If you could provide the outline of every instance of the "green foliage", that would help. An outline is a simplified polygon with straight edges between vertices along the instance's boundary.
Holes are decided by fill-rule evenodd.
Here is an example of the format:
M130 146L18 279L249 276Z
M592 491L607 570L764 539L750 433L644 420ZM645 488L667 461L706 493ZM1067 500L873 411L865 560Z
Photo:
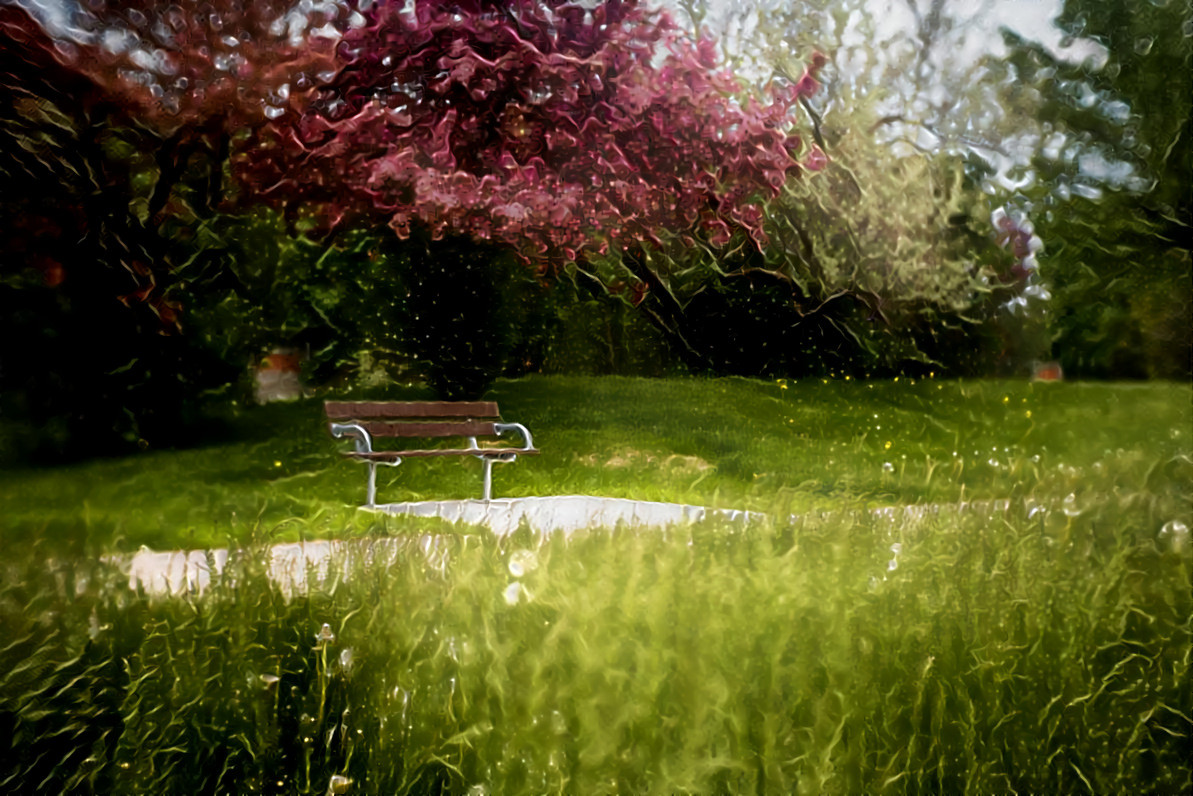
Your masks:
M507 253L462 239L398 241L389 233L349 232L332 242L312 240L290 229L278 215L265 211L238 217L223 217L205 226L209 254L192 258L180 269L181 285L170 293L186 310L188 336L213 357L244 373L261 355L279 347L301 350L306 357L304 378L310 385L375 385L389 381L423 380L440 396L480 395L500 375L515 376L530 372L660 374L677 369L660 337L627 306L598 287L595 294L569 278L538 277Z
M221 218L214 228L220 248L219 256L193 259L180 270L185 282L176 294L188 310L188 330L222 360L233 364L243 372L262 355L277 347L301 349L307 356L307 379L318 384L360 369L362 357L397 374L408 368L409 356L404 350L400 319L405 302L401 261L393 262L382 254L378 238L361 232L347 234L335 245L323 245L292 231L274 214L262 212L238 217Z
M1020 372L1036 357L1059 359L1070 375L1105 378L1142 377L1188 378L1193 360L1193 326L1190 321L1189 193L1193 51L1188 0L1066 1L1056 21L1064 34L1059 51L1005 32L1010 56L969 57L992 6L928 0L899 1L884 18L874 5L851 0L745 1L720 9L702 0L680 1L694 27L707 23L722 40L725 61L757 83L799 75L798 54L813 45L833 54L821 75L825 88L802 105L831 160L827 179L792 186L813 201L792 217L812 239L825 239L818 255L826 261L847 257L879 278L921 261L947 285L957 257L986 265L994 261L977 245L966 253L952 236L924 223L966 196L957 192L925 209L927 182L907 163L909 153L923 154L936 182L949 171L943 156L964 154L973 183L1027 214L1046 247L1029 311L1003 312L991 297L975 294L975 304L958 318L929 301L907 305L914 332L898 325L876 327L883 354L898 360L909 337L920 354L961 372ZM847 329L865 329L866 324L836 314ZM947 361L948 353L964 353L964 362ZM816 205L831 209L826 224ZM909 256L931 245L929 257Z
M533 363L543 374L647 376L657 377L684 373L680 360L669 350L667 339L638 311L615 292L611 292L604 285L582 276L578 269L568 269L561 278L552 280L537 294L542 303L535 304L540 320L533 327L538 333L528 339L522 355L514 357L514 362ZM623 283L613 289L625 289Z
M1189 37L1190 11L1188 2L1090 2L1069 0L1057 22L1069 35L1093 40L1106 48L1105 62L1073 64L1056 60L1045 48L1013 37L1010 62L1017 78L1006 89L1007 101L1040 119L1043 147L1033 163L1041 178L1026 196L1048 212L1040 215L1039 233L1049 243L1049 280L1055 292L1055 352L1068 373L1110 378L1188 378L1193 370L1191 217L1188 183L1193 167L1193 37Z
M314 241L287 227L278 215L265 211L244 216L220 219L218 239L222 248L218 257L195 258L181 270L187 281L175 294L187 309L190 332L216 356L243 370L275 347L298 349L306 355L305 377L308 384L346 383L374 384L392 379L423 379L442 398L476 397L501 374L540 366L545 340L559 322L546 307L546 290L507 254L460 239L397 241L390 233L347 232L334 241Z
M1066 373L1096 378L1151 378L1188 379L1193 359L1193 265L1189 251L1160 245L1157 228L1137 215L1124 213L1119 199L1113 196L1100 203L1081 202L1081 211L1066 218L1058 211L1053 229L1060 229L1056 251L1049 253L1049 271L1054 282L1054 350Z
M863 110L855 110L851 129L839 131L832 160L822 174L799 185L790 185L783 199L770 210L776 240L767 254L772 267L793 279L815 307L824 312L848 296L838 321L859 350L857 355L867 371L920 373L935 369L955 374L1023 373L1047 346L1040 330L1032 331L1033 319L1042 309L1033 303L1025 314L1009 311L1006 303L1023 292L1024 284L1012 271L1016 258L996 244L989 220L994 207L978 189L972 165L950 157L919 154L894 155L889 144L876 142Z
M0 609L8 640L0 652L0 720L7 731L0 780L11 791L324 793L351 779L351 792L627 792L1183 792L1189 788L1191 547L1161 528L1192 521L1186 497L1166 499L1163 476L1153 493L1118 490L1110 473L1090 482L1089 501L1034 515L1017 500L1004 515L973 511L892 517L844 512L769 526L698 525L664 534L593 531L570 538L409 536L373 545L372 561L330 567L322 587L289 596L265 578L258 550L248 550L205 595L163 599L132 593L111 570L67 567L22 557L5 563Z
M1006 303L1024 288L1010 273L1013 260L984 228L990 210L979 205L953 212L942 196L961 190L942 168L909 157L884 163L881 169L915 173L924 182L879 180L861 190L856 173L843 163L831 163L825 172L788 186L786 196L768 205L770 243L763 253L743 242L730 257L719 257L683 236L661 235L659 248L616 254L578 269L582 278L606 285L609 297L637 308L691 371L750 376L842 376L1023 373L1046 346L1033 304L1028 316L1008 311ZM907 216L891 217L888 203L899 196ZM857 187L843 191L846 181Z
M831 52L820 91L800 102L813 142L828 155L822 170L786 183L782 196L766 205L768 244L758 257L744 244L733 257L715 258L683 239L666 248L662 259L679 261L666 285L692 320L683 331L685 339L718 372L796 376L838 374L1023 374L1048 347L1040 302L1025 297L1026 273L1013 274L1014 257L999 248L988 220L998 204L981 191L983 176L977 158L965 156L987 131L970 122L993 104L979 66L959 58L966 10L908 3L916 29L886 26L865 3L812 0L791 3L749 2L715 9L701 0L680 3L694 28L711 23L722 40L725 62L762 86L774 80L795 82L804 68L797 55L813 48ZM651 305L649 293L643 306L665 316L665 301ZM1007 301L1023 298L1014 311Z
M515 297L524 280L519 278L519 266L512 253L463 238L450 238L438 241L417 237L410 243L395 241L389 246L407 253L408 265L403 275L408 298L408 307L402 318L407 346L432 390L445 400L478 399L504 369L513 345L519 319Z
M10 422L6 439L0 442L0 460L74 458L179 443L192 435L201 392L230 378L228 369L178 333L178 306L168 297L177 280L172 269L183 233L193 234L194 209L211 202L212 171L203 134L157 135L134 124L114 105L95 102L94 85L56 60L52 45L30 34L38 25L11 3L0 8L5 37L0 52L0 234L6 242L6 255L0 263L0 337L6 340L0 370L0 411ZM174 226L164 234L160 214L170 197Z

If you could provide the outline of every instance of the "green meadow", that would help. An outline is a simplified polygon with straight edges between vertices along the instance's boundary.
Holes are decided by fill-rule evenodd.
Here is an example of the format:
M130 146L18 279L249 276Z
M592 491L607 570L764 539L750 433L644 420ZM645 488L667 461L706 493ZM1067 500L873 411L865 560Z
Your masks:
M1097 476L1111 478L1119 490L1147 491L1156 467L1180 469L1193 448L1193 403L1189 386L1173 383L1052 383L897 379L893 381L536 377L499 382L488 395L498 401L506 420L528 425L542 454L494 468L494 497L581 494L676 502L770 513L1024 497L1057 501L1073 494L1083 500ZM383 392L340 393L294 403L225 410L211 420L210 442L187 450L148 451L138 456L39 470L0 470L0 540L31 539L100 549L179 548L400 532L408 523L355 511L364 500L365 469L336 455L351 444L330 438L322 412L322 397L417 399L429 397L420 387L396 388ZM452 459L377 468L379 502L480 497L481 463Z
M757 510L771 518L744 525L715 520L662 530L601 529L543 539L524 529L503 540L473 529L362 512L364 469L337 457L316 400L246 409L214 419L207 445L63 467L0 473L0 524L6 549L0 599L0 792L113 793L1185 793L1193 786L1193 690L1189 671L1193 628L1193 394L1188 385L935 381L771 381L532 377L493 388L506 419L527 424L543 454L495 470L495 495L594 494ZM99 554L133 551L142 544L159 549L226 545L240 550L206 594L165 598L136 592ZM291 595L265 577L264 546L278 540L358 537L375 554L332 569L320 587ZM381 501L479 497L479 463L446 461L379 470ZM934 511L875 513L875 507L930 504ZM422 397L398 388L385 397Z

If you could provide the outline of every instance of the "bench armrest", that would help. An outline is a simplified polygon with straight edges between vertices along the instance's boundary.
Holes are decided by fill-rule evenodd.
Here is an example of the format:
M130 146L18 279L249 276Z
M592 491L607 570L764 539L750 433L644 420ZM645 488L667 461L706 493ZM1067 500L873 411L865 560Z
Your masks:
M371 437L366 429L357 424L348 424L330 423L330 431L333 436L337 438L350 437L354 439L355 445L355 452L360 453L373 453Z
M523 450L533 450L533 441L529 430L523 425L519 423L495 423L494 428L497 435L501 435L508 431L518 431L524 440Z

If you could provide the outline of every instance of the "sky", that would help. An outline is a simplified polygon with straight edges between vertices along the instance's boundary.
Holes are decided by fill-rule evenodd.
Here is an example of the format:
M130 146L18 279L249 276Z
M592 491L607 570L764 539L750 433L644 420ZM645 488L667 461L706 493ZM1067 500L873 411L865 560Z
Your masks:
M966 37L964 56L975 60L985 54L1003 55L1006 51L999 30L1005 27L1030 40L1037 41L1059 58L1076 62L1092 57L1096 60L1104 55L1104 49L1090 40L1064 41L1062 32L1052 23L1062 8L1062 0L948 0L944 11L955 18L971 20L970 35ZM909 7L909 0L869 0L865 5L871 14L881 22L880 32L888 36L914 28L914 18ZM709 10L708 24L715 30L720 30L724 19L745 5L741 0L706 0ZM786 0L751 0L751 4L767 6L783 5ZM680 8L681 0L656 0L660 5L674 9ZM929 0L910 0L921 7L927 7Z

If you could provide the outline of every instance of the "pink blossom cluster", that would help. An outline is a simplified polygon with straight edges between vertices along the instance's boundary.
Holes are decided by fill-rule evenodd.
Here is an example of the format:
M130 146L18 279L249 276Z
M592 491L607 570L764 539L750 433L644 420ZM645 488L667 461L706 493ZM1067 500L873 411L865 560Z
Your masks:
M1004 248L1008 248L1015 258L1016 262L1010 272L1017 281L1026 281L1037 272L1038 264L1036 253L1043 249L1043 242L1034 232L1034 224L1021 212L1008 213L1004 208L998 208L991 214L991 223L994 228L998 245Z
M609 0L590 9L560 0L510 0L498 3L460 0L457 4L380 2L365 13L365 23L346 32L336 50L336 71L300 111L293 109L254 131L253 143L233 160L235 176L256 195L315 216L323 226L381 218L402 238L417 224L434 236L461 235L508 244L528 260L542 264L656 239L662 229L723 245L739 230L764 246L762 200L776 195L803 158L810 167L824 163L819 150L805 151L800 137L791 133L791 104L817 90L818 57L798 84L776 88L764 103L746 95L731 75L717 69L712 42L682 39L668 18L633 0Z

